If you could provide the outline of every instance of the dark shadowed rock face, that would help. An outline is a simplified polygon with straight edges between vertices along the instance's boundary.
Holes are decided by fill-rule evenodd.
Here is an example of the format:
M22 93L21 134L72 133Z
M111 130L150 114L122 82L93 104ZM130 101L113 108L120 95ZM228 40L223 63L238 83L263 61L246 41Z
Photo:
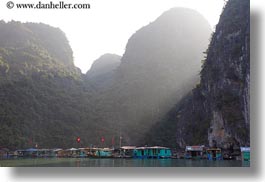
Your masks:
M250 142L249 127L250 123L249 114L249 99L250 67L249 58L250 54L249 35L250 32L249 27L249 0L230 0L225 7L221 16L215 32L212 37L211 42L207 51L207 57L202 67L201 74L201 82L192 92L183 98L161 121L158 126L154 126L152 131L147 135L149 141L159 141L159 137L155 140L152 140L154 133L161 138L165 142L170 141L169 145L174 146L172 142L177 141L177 147L185 147L185 145L190 145L207 144L228 149L237 148L240 146L249 146Z
M249 111L249 104L250 64L250 8L248 0L230 0L227 4L216 27L216 31L212 38L205 63L201 72L201 76L202 94L205 95L209 113L211 117L211 124L208 135L208 138L210 146L218 145L225 148L229 148L235 146L250 146L250 141L249 128L250 124Z
M180 100L161 120L152 127L143 140L145 144L152 145L165 145L169 147L176 148L184 148L188 145L192 145L207 144L208 142L207 134L210 124L210 120L209 116L205 111L205 97L201 94L200 85L199 85Z

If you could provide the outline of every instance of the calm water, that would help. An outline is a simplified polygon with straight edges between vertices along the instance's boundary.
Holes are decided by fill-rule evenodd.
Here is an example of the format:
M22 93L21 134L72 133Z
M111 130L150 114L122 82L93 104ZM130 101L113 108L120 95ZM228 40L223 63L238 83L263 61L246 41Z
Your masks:
M172 159L106 159L76 158L39 158L37 159L18 159L4 160L0 160L0 167L7 167L249 167L251 162L243 161L218 161L196 160Z

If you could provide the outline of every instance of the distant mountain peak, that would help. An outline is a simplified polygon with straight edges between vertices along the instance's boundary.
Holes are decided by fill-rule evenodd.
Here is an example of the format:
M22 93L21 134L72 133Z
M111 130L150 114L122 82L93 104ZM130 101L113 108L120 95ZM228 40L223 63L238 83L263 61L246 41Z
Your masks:
M4 22L6 21L0 21L0 57L2 57L3 62L9 66L11 72L17 73L30 74L37 72L53 72L57 74L66 75L76 75L80 78L81 73L79 69L74 66L73 56L73 52L66 36L62 30L58 28L45 24L41 23L23 23L16 21Z
M105 74L112 71L118 67L120 63L121 57L121 56L115 54L107 53L106 53L94 61L90 69L86 74L91 77L92 77Z
M193 9L184 7L174 7L166 11L161 15L158 18L158 19L163 17L166 16L180 16L182 17L189 18L185 16L188 14L197 15L202 16L199 12Z
M196 55L200 54L206 50L209 43L210 35L212 31L211 27L208 21L199 13L195 10L187 8L176 7L178 8L173 8L165 12L154 21L135 32L130 38L126 46L126 50L124 55L122 59L122 65L124 60L128 61L139 62L142 60L142 55L149 55L153 54L153 49L156 49L162 51L160 55L176 56L180 56L184 55L188 56L190 55L186 50L192 50L197 52ZM193 59L200 63L200 57L194 57ZM150 57L144 60L154 61ZM129 60L126 58L133 57L133 59ZM160 60L165 60L162 56ZM197 65L198 69L200 69L200 65ZM200 49L196 49L196 47L200 47Z

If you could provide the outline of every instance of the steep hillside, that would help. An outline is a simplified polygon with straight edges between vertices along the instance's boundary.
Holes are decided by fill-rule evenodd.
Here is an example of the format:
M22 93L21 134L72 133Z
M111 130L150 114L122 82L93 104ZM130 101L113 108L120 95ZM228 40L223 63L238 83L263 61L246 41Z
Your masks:
M161 140L169 145L179 147L184 147L187 145L209 144L211 146L217 146L226 149L234 149L240 146L249 146L250 142L249 125L250 125L249 110L249 94L250 68L249 57L250 53L249 36L250 31L249 28L250 8L248 0L230 0L226 5L221 16L215 32L212 37L208 50L206 52L207 56L202 67L200 84L179 102L164 118L159 124L153 127L150 131L145 140L152 144Z
M203 144L208 145L208 130L210 126L210 118L209 114L205 111L205 98L202 94L200 89L200 85L197 85L197 88L194 89L180 100L156 125L153 125L149 131L142 140L144 142L141 144L154 145L164 145L169 147L178 148L184 148L188 145L196 145Z
M106 74L110 73L108 72L113 72L120 64L120 62L121 56L113 54L105 54L101 56L99 56L101 57L94 61L91 67L91 69L85 74L89 77L95 77L100 76Z
M72 51L64 34L61 30L57 28L53 28L47 25L43 24L25 23L23 24L18 22L12 21L8 23L1 21L0 24L0 56L2 68L7 74L14 75L18 73L23 74L30 74L34 72L56 72L61 75L67 75L71 76L80 77L81 73L73 64Z
M59 29L43 24L11 22L0 21L0 146L11 148L32 147L36 144L40 147L76 147L92 145L107 147L113 145L118 146L121 135L123 145L161 145L181 148L187 145L207 144L224 148L236 148L243 145L249 145L249 79L249 0L230 0L225 7L208 47L211 30L209 25L202 15L193 10L182 8L174 8L164 13L153 22L140 29L129 38L124 55L105 54L95 61L90 70L84 76L73 64L72 50L63 32ZM77 136L81 136L81 145L74 142ZM100 141L103 136L106 142Z
M101 120L113 126L117 131L123 135L123 142L129 144L138 144L139 140L152 125L163 115L184 95L190 90L195 83L199 81L199 73L203 56L203 52L207 48L211 30L209 25L202 15L191 9L179 8L174 8L164 13L153 22L142 28L132 35L128 41L125 52L121 59L121 63L115 72L113 84L106 90L101 98L101 102L97 102L98 113L103 112Z
M218 145L216 146L230 147L230 145L241 146L250 145L249 128L250 123L249 112L249 101L250 93L249 91L250 77L250 6L248 0L230 0L227 4L216 27L216 32L213 37L209 48L207 52L207 58L201 72L201 77L202 93L205 94L207 106L211 116L211 124L208 136L210 146Z
M37 144L41 147L61 147L72 146L75 142L75 138L78 134L84 138L88 138L86 131L89 127L93 128L93 124L89 123L91 115L87 111L90 105L89 98L93 91L83 84L80 70L75 67L73 63L72 51L65 36L61 30L42 24L13 22L6 23L2 21L0 24L0 118L0 146L5 146L9 148L26 147L31 147Z
M104 54L96 60L93 63L89 71L87 72L85 77L87 82L97 90L100 91L102 91L107 88L111 85L114 79L114 74L116 70L120 64L121 56L113 54Z

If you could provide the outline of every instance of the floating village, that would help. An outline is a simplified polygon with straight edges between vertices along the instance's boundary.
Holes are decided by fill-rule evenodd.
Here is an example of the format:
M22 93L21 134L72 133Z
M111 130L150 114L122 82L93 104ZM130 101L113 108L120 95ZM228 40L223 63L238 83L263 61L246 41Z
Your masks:
M6 148L0 148L0 159L6 159L29 158L48 158L52 157L63 158L124 158L147 159L165 159L169 158L173 159L202 160L235 160L250 161L250 147L242 147L236 152L228 154L220 148L210 148L203 145L199 145L197 146L186 146L186 148L182 150L171 149L166 147L158 146L149 146L140 147L132 146L124 146L117 148L100 148L94 147L78 148L60 149L62 148L48 149L30 148L26 149L22 149L11 151Z

